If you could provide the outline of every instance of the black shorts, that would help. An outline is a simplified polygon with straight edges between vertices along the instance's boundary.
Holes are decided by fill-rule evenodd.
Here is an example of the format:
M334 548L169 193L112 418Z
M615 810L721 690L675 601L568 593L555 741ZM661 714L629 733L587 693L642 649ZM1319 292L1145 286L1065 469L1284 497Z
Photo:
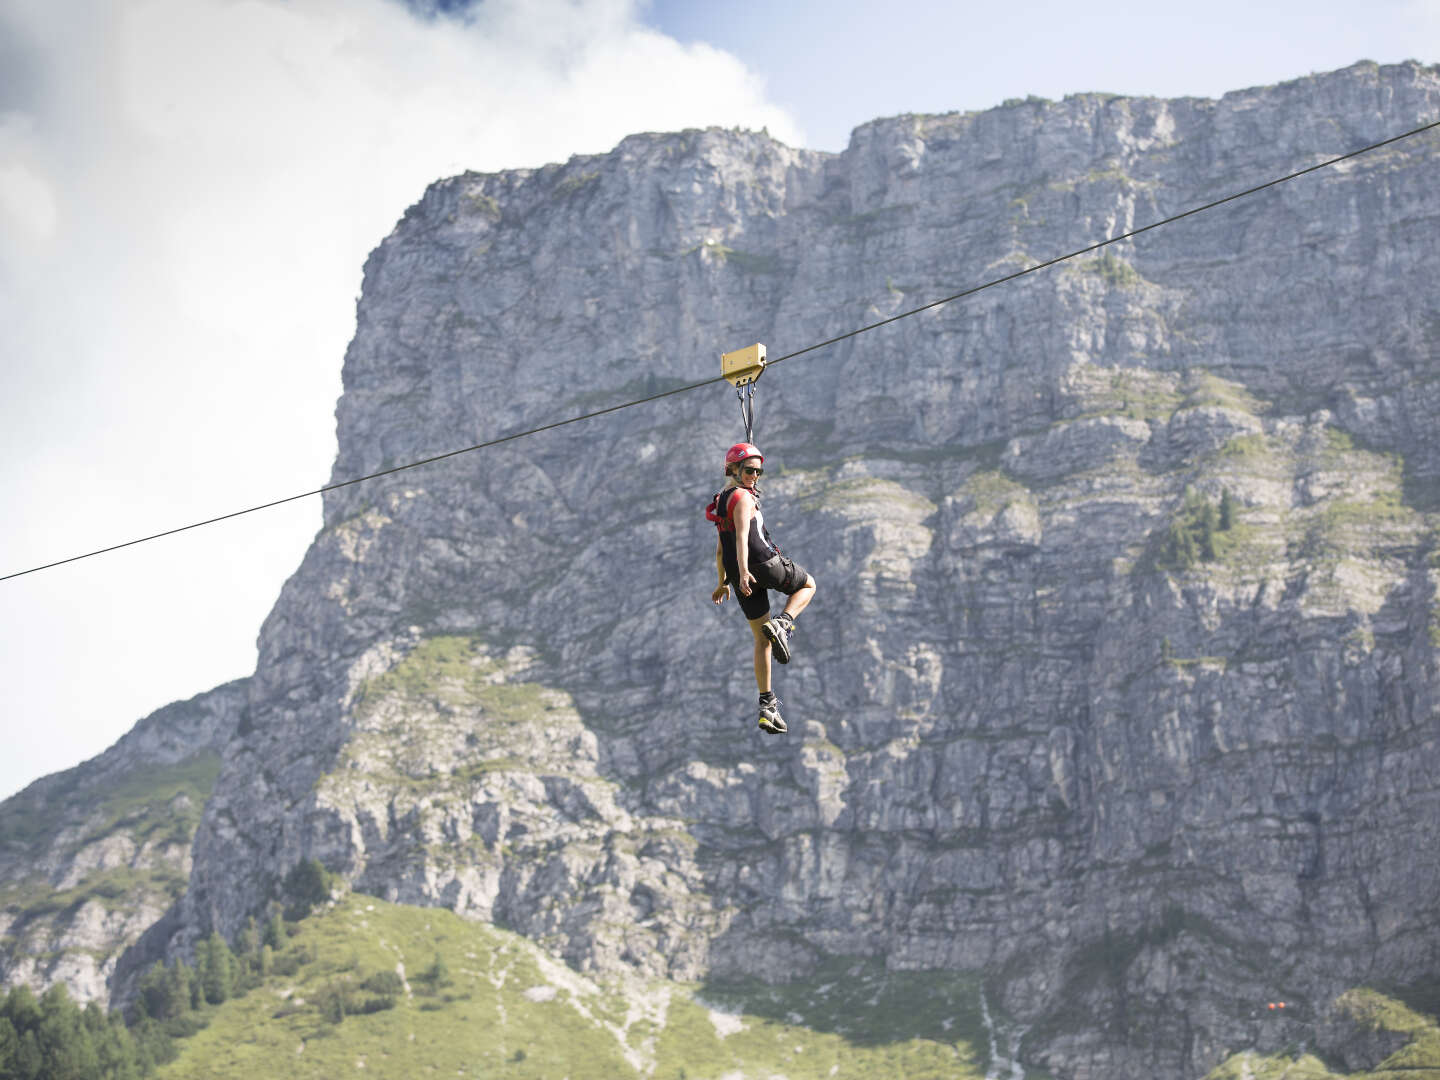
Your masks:
M748 621L769 615L769 599L767 590L774 590L790 595L802 588L809 576L805 569L786 556L778 555L764 563L751 567L751 572L757 580L748 597L736 590L741 609Z

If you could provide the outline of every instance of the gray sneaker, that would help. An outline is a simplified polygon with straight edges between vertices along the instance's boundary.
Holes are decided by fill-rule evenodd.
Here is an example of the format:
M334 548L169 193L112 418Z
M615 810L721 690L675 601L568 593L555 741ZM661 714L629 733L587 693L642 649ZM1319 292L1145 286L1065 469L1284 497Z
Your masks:
M785 734L788 729L780 713L778 699L768 703L760 703L758 725L760 730L768 734Z
M762 632L771 643L773 656L778 663L787 664L791 659L790 638L794 631L793 619L783 613L762 624Z

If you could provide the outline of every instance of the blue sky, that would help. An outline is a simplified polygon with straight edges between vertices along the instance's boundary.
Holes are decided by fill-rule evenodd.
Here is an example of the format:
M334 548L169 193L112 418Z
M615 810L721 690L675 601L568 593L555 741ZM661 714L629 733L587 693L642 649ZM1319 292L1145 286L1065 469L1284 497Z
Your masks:
M328 481L335 450L333 411L364 258L431 180L460 171L531 166L610 149L626 132L715 125L763 128L790 142L837 152L855 124L899 112L985 109L1008 98L1099 90L1131 94L1209 96L1369 60L1440 62L1440 0L1242 4L1223 0L1185 11L1125 3L928 4L904 0L844 4L603 0L420 0L422 11L393 0L0 0L0 494L9 527L0 530L0 574L318 487ZM258 628L321 522L315 499L0 584L0 796L101 751L148 711L253 671Z
M1027 0L1023 3L937 3L918 0L842 4L810 0L797 2L653 0L643 17L651 25L683 42L700 41L733 52L764 79L769 100L792 114L814 149L843 150L853 126L875 117L905 113L979 110L1028 94L1055 99L1077 92L1100 91L1130 95L1218 97L1225 92L1347 66L1364 58L1384 63L1416 58L1434 63L1440 46L1440 3L1386 0L1370 3L1216 0L1202 5Z

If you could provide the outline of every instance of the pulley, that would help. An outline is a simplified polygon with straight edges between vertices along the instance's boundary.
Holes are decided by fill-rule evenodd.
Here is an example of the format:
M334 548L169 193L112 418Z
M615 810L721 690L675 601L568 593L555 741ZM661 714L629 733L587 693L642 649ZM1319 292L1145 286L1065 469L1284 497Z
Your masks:
M757 382L764 369L766 361L766 346L758 343L745 348L722 354L722 376L735 387L740 404L747 442L754 442L754 396Z

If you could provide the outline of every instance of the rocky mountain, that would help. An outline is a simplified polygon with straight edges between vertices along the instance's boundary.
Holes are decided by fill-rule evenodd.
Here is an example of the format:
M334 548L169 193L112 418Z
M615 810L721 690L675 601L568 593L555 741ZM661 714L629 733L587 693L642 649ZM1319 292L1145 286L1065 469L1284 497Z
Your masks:
M841 960L982 980L1019 1068L1065 1077L1203 1075L1238 1050L1294 1043L1296 1028L1256 1012L1279 998L1317 1025L1341 990L1366 982L1403 986L1440 976L1437 718L1440 300L1436 299L1440 139L1432 132L775 366L760 382L756 440L766 450L766 521L820 584L789 665L775 672L791 735L770 740L755 731L749 636L733 603L712 607L714 537L701 512L740 428L733 394L712 386L327 493L323 529L270 615L195 841L187 889L171 916L125 959L127 968L263 911L297 862L316 857L357 891L402 904L443 907L524 935L578 971L694 981L807 979ZM1082 96L865 124L842 155L793 150L762 134L713 130L629 137L607 156L435 183L370 257L338 407L337 482L711 377L719 351L763 340L776 357L1440 117L1440 68L1362 65L1213 101Z
M172 908L183 892L191 870L191 842L221 766L222 753L244 710L245 692L243 679L157 711L144 719L105 753L75 768L43 778L0 804L0 972L5 986L65 984L80 1000L106 1000L120 957Z

